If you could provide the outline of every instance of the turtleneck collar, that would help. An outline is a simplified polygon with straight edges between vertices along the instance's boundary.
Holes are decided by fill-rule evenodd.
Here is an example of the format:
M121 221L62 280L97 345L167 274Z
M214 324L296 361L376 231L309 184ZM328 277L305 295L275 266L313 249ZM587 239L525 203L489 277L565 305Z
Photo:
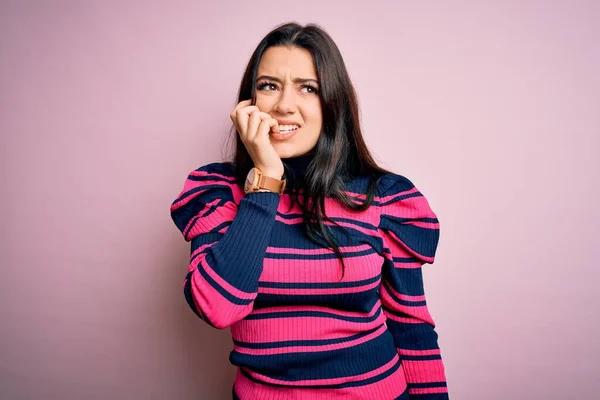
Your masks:
M302 183L304 180L307 168L310 163L314 158L316 152L314 148L304 155L281 159L284 164L285 174L288 184L290 184L293 182Z

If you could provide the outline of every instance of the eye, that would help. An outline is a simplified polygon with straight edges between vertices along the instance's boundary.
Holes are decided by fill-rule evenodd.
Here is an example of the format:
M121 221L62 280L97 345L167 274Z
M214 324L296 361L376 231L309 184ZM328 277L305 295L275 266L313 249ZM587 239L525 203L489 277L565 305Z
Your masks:
M309 93L313 93L316 94L318 93L318 88L314 86L310 85L304 85L303 88L307 88L310 89Z
M257 86L257 90L264 91L272 91L277 89L277 85L274 83L267 81L266 81L259 83ZM304 85L303 84L302 89L308 89L307 93L314 94L318 94L319 92L318 88L316 86L310 85ZM265 89L268 87L273 87L269 89Z
M265 81L266 82L259 83L257 87L258 90L265 90L264 87L268 86L272 86L276 88L276 85L273 83ZM270 91L269 89L268 91Z

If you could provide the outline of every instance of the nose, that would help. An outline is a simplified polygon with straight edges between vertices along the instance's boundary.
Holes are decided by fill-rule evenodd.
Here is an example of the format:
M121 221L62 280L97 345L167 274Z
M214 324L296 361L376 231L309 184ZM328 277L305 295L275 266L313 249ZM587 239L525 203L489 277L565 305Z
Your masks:
M278 100L275 105L274 108L278 113L283 114L289 113L291 112L295 112L296 104L296 100L294 91L293 84L285 85L280 95Z

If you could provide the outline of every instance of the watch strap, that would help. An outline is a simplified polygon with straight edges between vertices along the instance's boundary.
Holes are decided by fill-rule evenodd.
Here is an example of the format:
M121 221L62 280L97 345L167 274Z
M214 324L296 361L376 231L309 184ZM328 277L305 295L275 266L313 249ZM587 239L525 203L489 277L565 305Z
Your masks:
M285 179L280 180L272 177L267 176L261 173L259 176L258 183L257 185L259 189L265 189L281 194L283 193L286 183Z

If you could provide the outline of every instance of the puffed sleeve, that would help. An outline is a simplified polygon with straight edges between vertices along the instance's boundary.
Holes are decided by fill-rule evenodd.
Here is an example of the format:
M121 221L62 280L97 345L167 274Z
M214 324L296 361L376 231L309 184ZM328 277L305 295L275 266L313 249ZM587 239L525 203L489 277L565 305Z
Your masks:
M280 195L273 192L257 192L246 194L236 203L234 196L235 180L231 163L210 163L190 172L179 195L173 202L169 210L172 219L186 241L191 242L191 250L189 268L184 281L184 294L187 302L195 314L208 324L218 329L223 329L242 319L252 311L254 301L258 293L258 281L262 271L264 258L275 219Z
M444 366L438 344L434 321L427 308L423 282L422 267L424 263L433 263L439 240L439 221L421 192L405 177L395 174L388 174L381 179L379 187L380 215L378 231L382 239L384 251L384 263L382 269L382 281L379 292L383 311L387 318L387 327L392 334L400 357L408 385L410 400L439 400L448 399L448 393Z

